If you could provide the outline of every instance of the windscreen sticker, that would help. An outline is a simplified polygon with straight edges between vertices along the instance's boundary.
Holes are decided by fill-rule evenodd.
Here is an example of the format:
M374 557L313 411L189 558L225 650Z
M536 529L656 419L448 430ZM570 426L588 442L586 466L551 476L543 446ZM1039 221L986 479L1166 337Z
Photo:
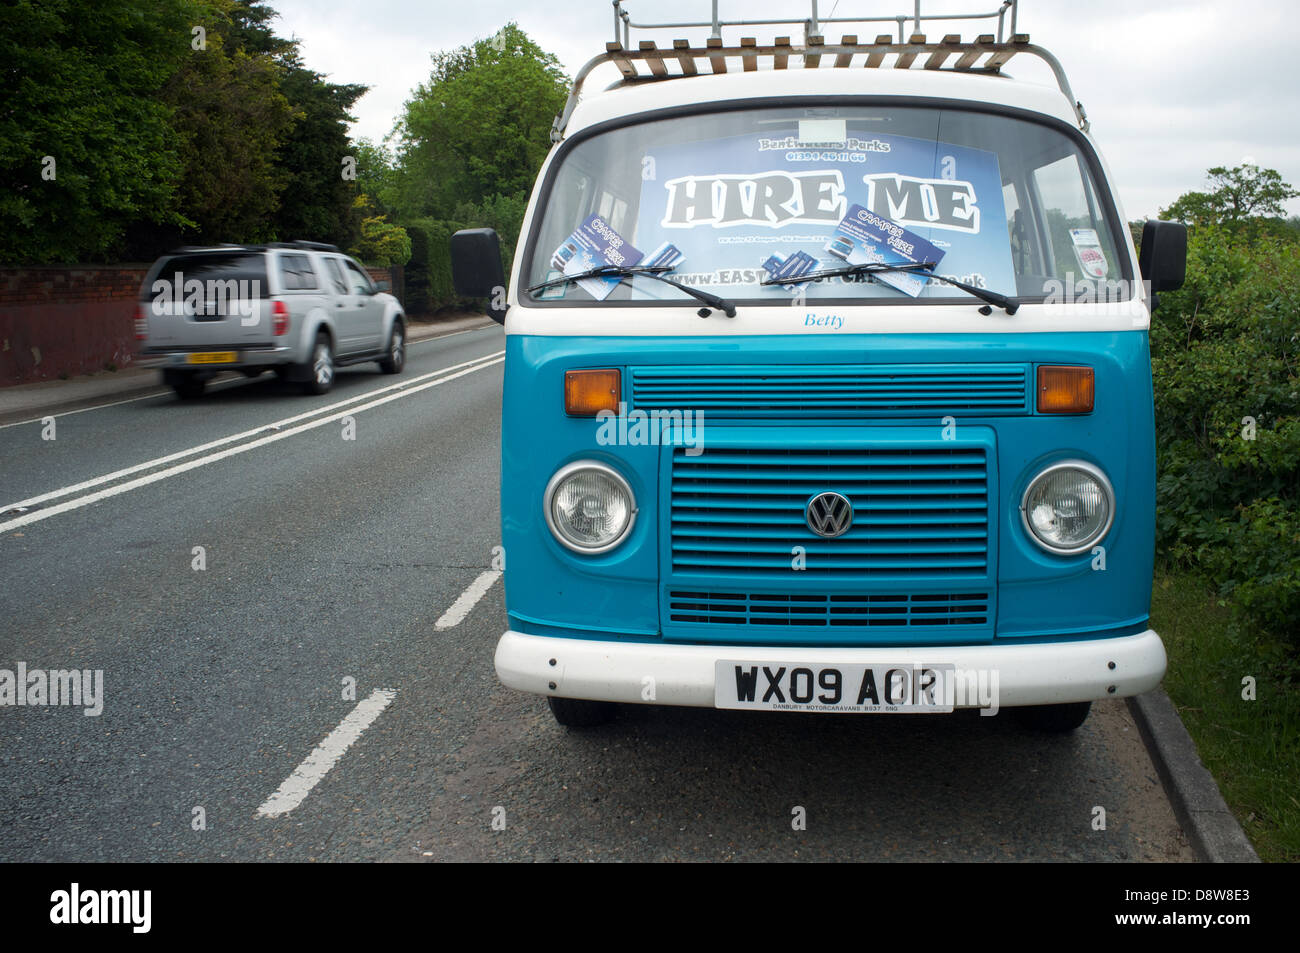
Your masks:
M629 267L638 264L643 256L601 217L593 213L554 250L551 261L552 268L564 275L572 276L597 268L612 265ZM587 278L576 283L596 300L604 300L620 283L620 278Z
M890 262L909 260L899 245L912 245L911 256L942 263L937 272L998 291L1015 292L1015 280L997 154L930 140L879 133L860 134L850 121L843 141L810 142L795 131L823 134L822 130L802 130L792 122L789 129L666 146L652 152L654 174L643 181L635 241L642 247L670 240L690 265L671 274L674 279L693 286L731 285L727 293L759 297L781 291L758 284L773 273L763 265L774 256L784 263L798 250L824 259L826 268L873 253ZM873 241L851 234L844 223L859 224L853 209L863 209L881 223ZM894 274L893 287L918 295L932 282ZM838 256L842 238L855 243L854 250ZM856 248L859 239L873 250Z
M1108 273L1108 262L1102 249L1096 230L1089 228L1070 228L1069 231L1077 259L1085 274L1095 279L1105 278Z
M882 218L863 206L853 205L837 227L825 250L850 265L878 262L893 264L933 263L936 267L947 254L929 241L893 221ZM925 275L902 272L882 272L875 275L877 279L913 297L920 295L929 280Z

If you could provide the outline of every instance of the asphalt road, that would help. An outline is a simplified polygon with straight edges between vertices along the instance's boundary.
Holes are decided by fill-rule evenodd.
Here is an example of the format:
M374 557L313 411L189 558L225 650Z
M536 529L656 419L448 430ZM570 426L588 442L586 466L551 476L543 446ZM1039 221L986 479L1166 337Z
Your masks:
M1032 734L1005 717L764 715L706 710L628 707L613 725L578 733L555 726L543 700L500 687L491 654L505 623L502 583L497 579L458 623L443 616L489 567L498 537L497 491L502 333L492 327L412 344L403 376L383 376L371 366L343 370L330 395L306 398L271 378L222 384L197 403L156 396L58 417L53 441L37 423L0 428L0 510L34 499L24 511L0 512L0 668L103 670L103 712L94 718L73 707L0 706L0 860L377 860L1193 860L1124 704L1103 702L1081 730L1065 739Z

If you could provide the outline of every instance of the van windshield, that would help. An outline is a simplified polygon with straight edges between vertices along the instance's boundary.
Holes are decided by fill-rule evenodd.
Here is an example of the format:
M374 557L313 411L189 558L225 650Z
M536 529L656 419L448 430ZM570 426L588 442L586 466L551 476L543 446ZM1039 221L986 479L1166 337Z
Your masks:
M971 301L970 297L925 277L925 268L797 282L788 279L866 262L931 263L935 274L1030 301L1045 299L1069 282L1079 285L1130 278L1111 205L1102 202L1088 162L1072 138L1050 126L1009 116L951 108L822 105L704 112L626 125L582 139L558 160L524 259L526 288L607 265L662 269L676 281L745 303L787 303L792 296L846 302ZM558 284L531 292L532 301L562 300L566 305L603 302L699 303L671 285L639 277L603 277Z

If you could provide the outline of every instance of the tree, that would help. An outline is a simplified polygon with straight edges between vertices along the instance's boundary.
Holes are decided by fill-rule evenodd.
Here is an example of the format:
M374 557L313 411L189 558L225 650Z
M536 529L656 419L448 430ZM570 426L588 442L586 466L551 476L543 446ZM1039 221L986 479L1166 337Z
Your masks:
M390 216L395 212L394 199L397 173L393 151L387 142L376 144L363 137L355 143L352 150L356 160L356 184L359 192L366 197L371 207L379 213Z
M478 204L494 196L525 197L550 147L549 132L554 116L563 107L569 83L556 57L543 51L513 22L492 38L433 56L430 79L415 90L396 126L398 170L393 197L403 217L449 218L464 203Z
M356 245L349 249L349 253L369 265L383 266L404 265L410 260L412 252L411 240L405 229L387 220L386 216L374 209L367 195L361 194L353 203L360 216L360 237Z
M191 24L201 22L210 8L192 0L155 0L146 16L137 0L13 0L0 6L0 156L0 260L7 262L68 262L106 258L119 248L126 228L135 221L181 224L185 220L178 210L177 182L181 167L169 121L171 111L158 95L191 48Z
M269 225L280 240L304 239L330 242L343 246L351 244L358 233L360 221L352 206L357 194L352 171L355 157L347 126L356 119L348 111L368 88L362 85L340 85L327 82L320 74L302 67L295 53L290 59L281 89L300 116L277 154L277 166L287 180L278 208Z
M136 239L146 259L181 240L196 244L259 241L270 237L269 220L277 209L287 175L275 165L276 154L297 118L301 117L280 90L284 69L261 44L245 45L247 30L239 24L248 9L230 0L217 0L221 7L206 24L207 34L204 48L190 53L166 86L162 98L172 108L172 126L177 153L183 164L178 193L188 226L182 235L160 234L153 248L144 248L145 236Z
M1282 217L1285 213L1284 203L1290 199L1300 197L1300 193L1285 182L1277 171L1243 163L1233 168L1215 167L1208 170L1211 188L1208 192L1187 192L1161 213L1162 218L1198 225L1224 225L1233 228L1251 219Z

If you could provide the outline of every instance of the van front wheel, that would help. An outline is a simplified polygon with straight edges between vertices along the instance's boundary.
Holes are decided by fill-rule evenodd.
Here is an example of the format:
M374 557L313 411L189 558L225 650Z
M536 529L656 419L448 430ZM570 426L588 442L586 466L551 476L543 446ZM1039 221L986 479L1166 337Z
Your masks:
M580 699L562 698L551 696L547 700L555 720L562 726L573 728L581 728L594 727L605 723L612 719L616 708L613 703Z
M1014 715L1020 723L1032 729L1050 733L1067 733L1073 731L1082 725L1090 713L1091 702L1081 702L1052 705L1016 707L1012 709Z

